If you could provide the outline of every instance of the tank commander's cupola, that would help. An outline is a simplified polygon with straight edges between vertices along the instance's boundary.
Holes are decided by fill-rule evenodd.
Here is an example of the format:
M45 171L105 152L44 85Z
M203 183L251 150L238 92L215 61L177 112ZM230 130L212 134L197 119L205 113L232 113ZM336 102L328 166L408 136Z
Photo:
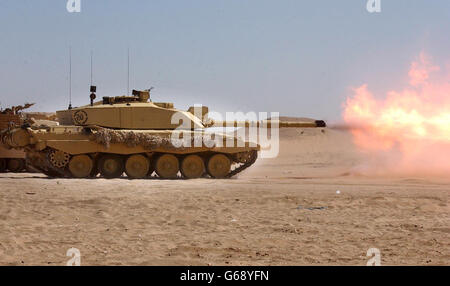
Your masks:
M138 97L140 102L148 102L150 99L150 92L152 88L142 91L134 90L133 89L132 94L133 96Z

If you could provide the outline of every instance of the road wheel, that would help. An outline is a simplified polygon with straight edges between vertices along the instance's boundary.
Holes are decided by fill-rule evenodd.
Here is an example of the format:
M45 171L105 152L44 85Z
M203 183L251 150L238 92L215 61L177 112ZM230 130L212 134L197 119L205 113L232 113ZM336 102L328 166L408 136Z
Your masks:
M205 166L203 160L200 156L196 155L190 155L186 157L182 160L181 167L181 172L184 177L189 179L202 177L205 171Z
M149 173L150 165L149 159L146 156L137 154L138 155L131 155L127 160L125 166L125 171L127 175L129 178L138 179L144 178Z
M214 154L208 161L207 166L207 170L209 175L214 178L222 178L226 177L229 173L231 169L231 162L229 158L226 155L222 154Z
M7 167L9 171L14 173L17 172L21 172L25 167L25 162L23 159L19 159L13 158L15 159L9 159L7 165Z
M6 159L0 158L0 173L2 173L6 171L7 167L7 163Z
M72 158L69 163L69 169L73 177L78 178L84 178L89 177L92 171L94 165L92 159L87 155L77 155Z
M109 179L113 178L117 178L121 176L123 174L124 170L124 165L123 160L120 156L114 155L109 155L109 154L101 157L98 167L102 176Z
M171 154L165 154L161 156L156 160L155 169L159 177L164 178L176 178L179 170L179 162L177 157Z

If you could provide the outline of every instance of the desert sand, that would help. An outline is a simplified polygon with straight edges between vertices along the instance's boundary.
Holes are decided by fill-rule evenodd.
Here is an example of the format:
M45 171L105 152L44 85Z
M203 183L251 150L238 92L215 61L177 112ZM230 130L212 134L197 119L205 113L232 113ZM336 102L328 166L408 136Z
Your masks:
M361 171L366 157L353 146L350 134L345 131L312 129L281 130L280 155L274 159L260 159L254 166L232 179L163 180L93 179L49 179L39 174L0 174L0 265L65 265L69 259L66 255L67 249L74 247L81 251L81 265L365 265L369 259L366 255L368 248L379 248L381 255L381 265L450 265L450 209L448 203L450 192L450 179L442 177L423 177L415 175L373 175Z

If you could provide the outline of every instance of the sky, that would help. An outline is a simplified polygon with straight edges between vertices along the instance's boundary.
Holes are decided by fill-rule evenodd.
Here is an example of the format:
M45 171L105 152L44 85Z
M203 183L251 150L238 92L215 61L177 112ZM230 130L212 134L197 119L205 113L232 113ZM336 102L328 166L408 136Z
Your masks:
M72 100L74 107L89 103L90 69L90 56L93 52L93 84L97 86L97 98L127 94L127 55L130 50L130 89L146 89L153 86L152 101L173 102L177 108L185 109L194 104L204 104L214 111L275 112L288 116L302 116L335 121L341 118L343 103L353 88L366 83L373 92L382 94L391 89L398 89L408 83L407 73L411 63L424 51L438 64L450 67L450 0L381 0L381 13L369 13L366 8L367 0L272 0L147 0L81 0L81 13L69 13L66 8L67 0L0 0L0 100L2 108L35 101L34 111L54 111L67 108L69 100L69 49L72 49Z

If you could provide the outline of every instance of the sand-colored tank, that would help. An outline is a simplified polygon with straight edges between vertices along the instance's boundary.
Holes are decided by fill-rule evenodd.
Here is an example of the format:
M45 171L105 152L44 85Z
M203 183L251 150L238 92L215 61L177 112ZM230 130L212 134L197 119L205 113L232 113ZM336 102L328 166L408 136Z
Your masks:
M50 176L85 178L100 175L106 178L116 178L122 176L124 171L129 178L146 178L154 173L161 178L196 178L208 176L214 178L228 178L246 169L256 161L260 146L255 143L241 140L234 136L221 132L210 132L207 127L223 124L205 118L209 110L205 107L200 108L199 115L194 107L186 111L175 109L172 103L159 103L150 101L150 90L142 91L133 91L133 96L105 97L100 101L94 102L96 87L91 87L90 105L56 112L60 126L43 128L22 127L10 130L2 135L1 142L6 146L25 150L30 163L33 167ZM249 125L278 125L286 127L325 127L324 121L296 123L268 121L264 122L232 122L227 124L236 126Z
M26 153L22 150L17 150L0 146L0 173L8 171L11 172L20 172L25 170L26 164ZM24 110L32 106L34 104L26 104L23 106L14 106L0 111L0 132L7 129L12 126L22 125L26 119L26 115L22 114L22 110Z

